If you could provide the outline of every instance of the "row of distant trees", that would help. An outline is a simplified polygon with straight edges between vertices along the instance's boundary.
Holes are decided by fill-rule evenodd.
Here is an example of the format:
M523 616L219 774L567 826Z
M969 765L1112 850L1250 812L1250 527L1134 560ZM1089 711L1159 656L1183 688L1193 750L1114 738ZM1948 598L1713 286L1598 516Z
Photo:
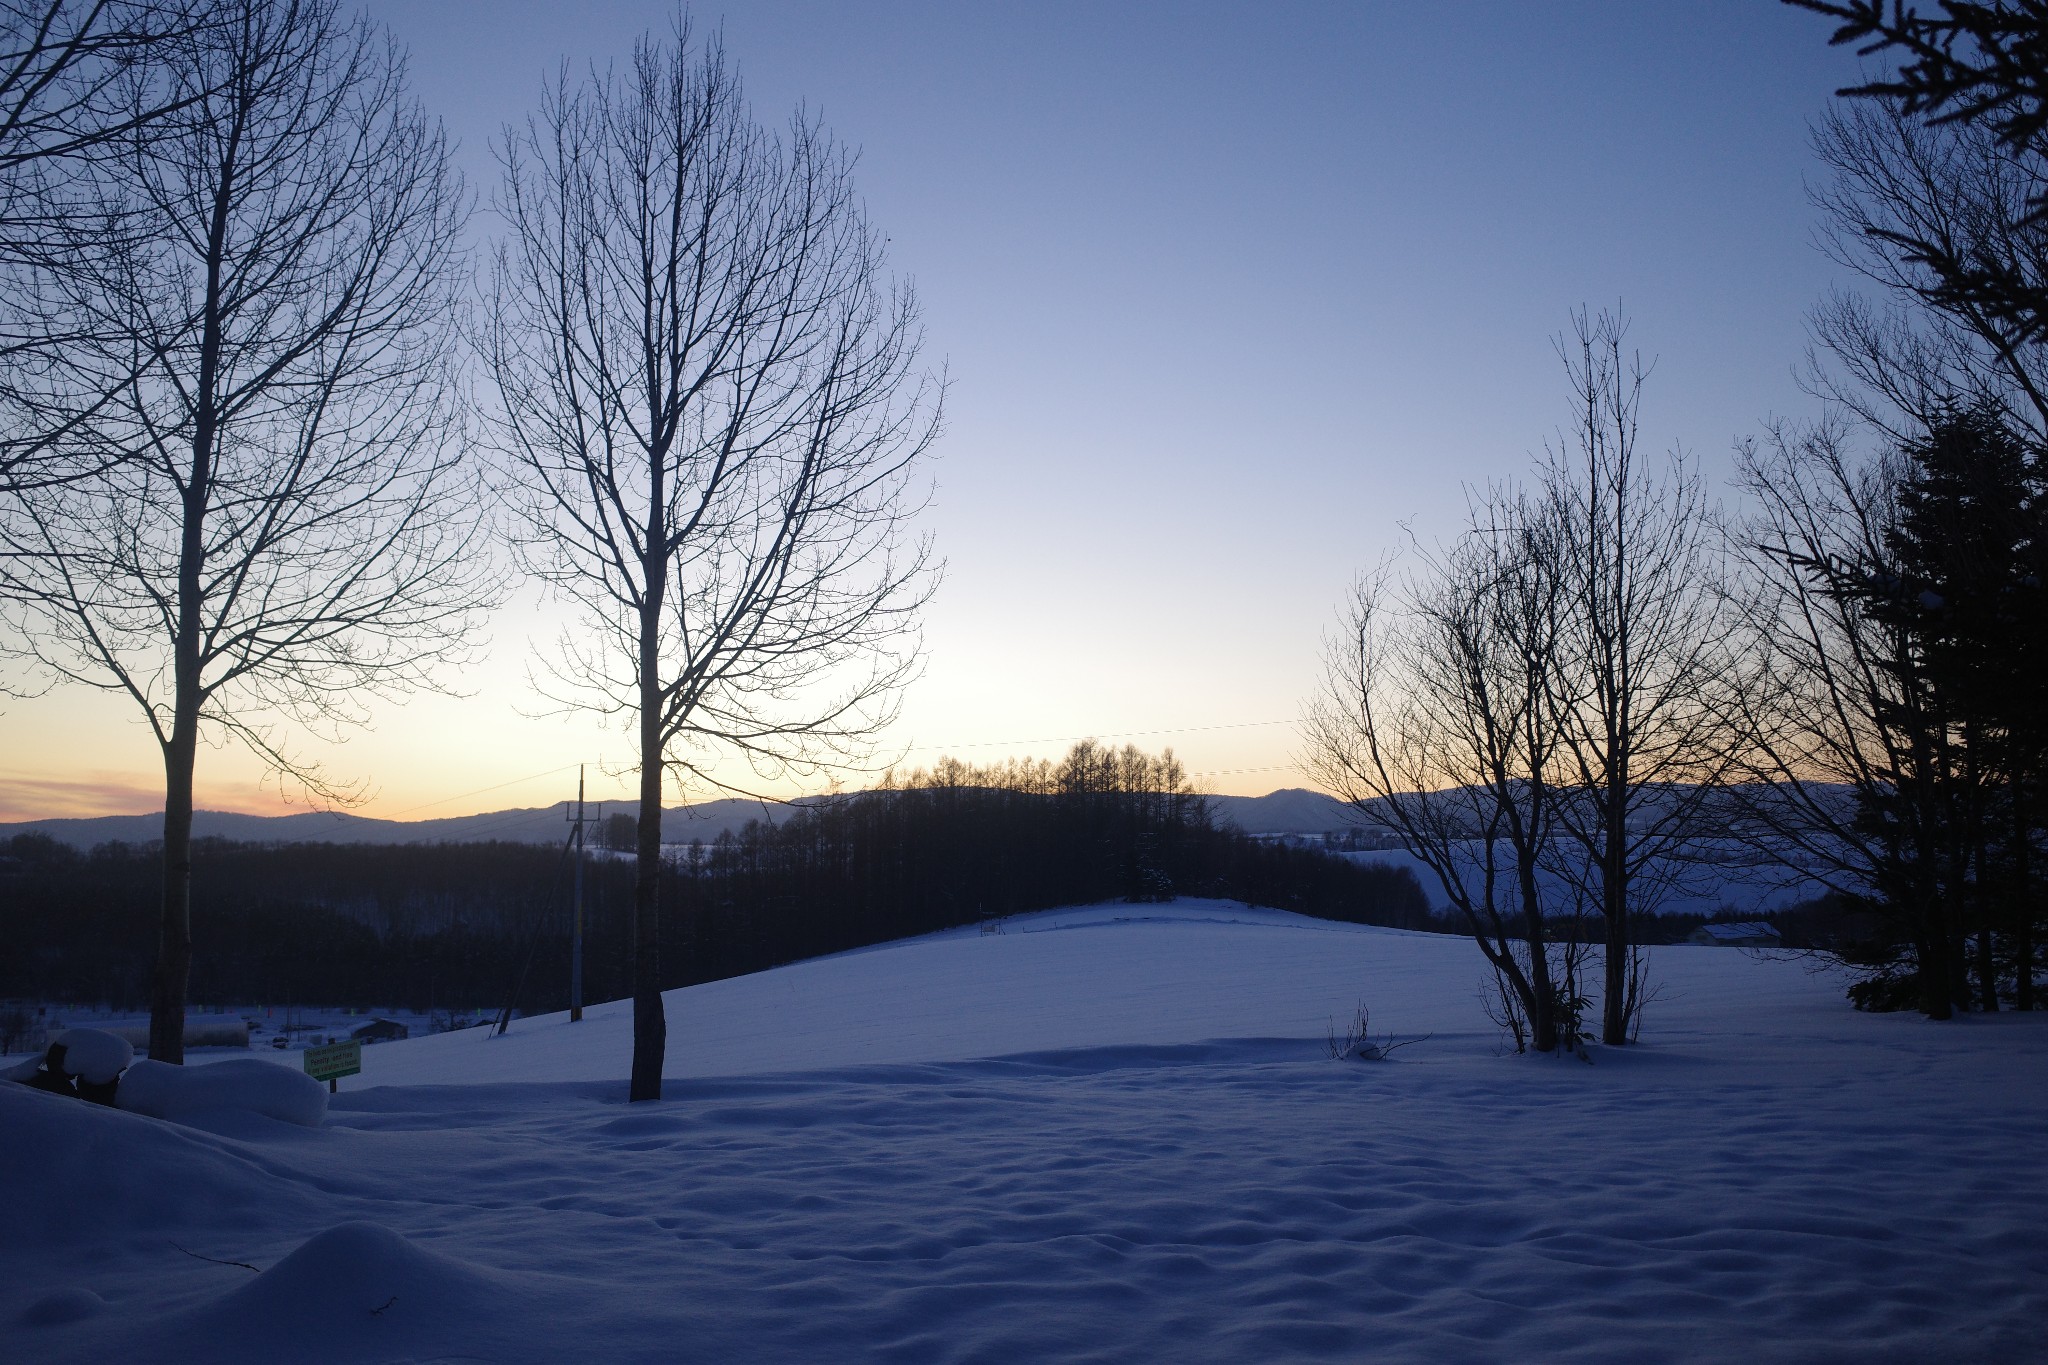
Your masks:
M1603 922L1601 1040L1628 1041L1645 995L1630 922L1653 909L1708 835L1742 841L1754 858L1821 879L1845 913L1837 952L1863 971L1853 998L1945 1018L1958 1008L2036 1007L2035 965L2048 904L2048 222L2043 222L2045 21L2038 8L1949 4L1925 17L1872 3L1807 4L1845 21L1837 40L1905 48L1910 60L1897 79L1857 89L1816 126L1815 147L1834 178L1815 195L1833 256L1880 288L1879 300L1840 294L1817 308L1809 383L1830 411L1813 427L1778 426L1738 451L1739 512L1716 509L1691 458L1642 452L1636 419L1647 368L1626 346L1623 318L1580 314L1559 345L1572 417L1529 481L1475 490L1462 534L1403 573L1384 566L1356 587L1308 723L1318 777L1427 864L1493 966L1509 1024L1541 1051L1572 1043L1589 998L1589 957L1546 927L1559 914ZM1544 905L1536 873L1552 861L1572 878L1567 906Z
M0 648L31 666L14 684L78 683L128 698L161 748L166 794L150 1052L178 1062L193 950L191 825L196 764L208 744L239 742L316 798L345 801L351 791L301 756L294 737L362 722L373 699L439 684L517 563L581 613L545 672L556 700L626 721L639 774L632 1097L658 1095L664 1032L659 996L662 784L737 751L761 774L807 773L852 755L885 722L918 657L913 615L934 581L928 547L906 524L921 504L915 465L938 431L940 383L920 367L916 296L887 276L882 243L851 188L852 155L802 112L777 133L757 123L718 44L644 40L625 67L552 83L526 126L503 130L495 205L505 226L479 288L466 243L471 193L455 176L441 129L407 93L404 55L380 27L329 0L0 0ZM494 451L513 488L487 517L478 453ZM460 376L474 370L489 401L471 404Z
M663 935L678 947L660 983L665 990L827 953L1063 905L1120 899L1140 906L1185 894L1226 897L1338 920L1414 929L1438 929L1412 873L1217 829L1173 758L1083 743L1061 760L976 767L951 761L893 778L879 788L792 809L786 817L669 851L662 870ZM198 998L219 1003L374 1003L418 1009L562 1009L568 996L567 880L558 850L529 845L263 846L201 841L194 987ZM0 967L0 995L132 1004L146 997L153 849L107 845L86 855L25 835L0 851L0 935L11 947ZM586 866L585 991L603 1000L626 994L632 978L634 864L599 855Z

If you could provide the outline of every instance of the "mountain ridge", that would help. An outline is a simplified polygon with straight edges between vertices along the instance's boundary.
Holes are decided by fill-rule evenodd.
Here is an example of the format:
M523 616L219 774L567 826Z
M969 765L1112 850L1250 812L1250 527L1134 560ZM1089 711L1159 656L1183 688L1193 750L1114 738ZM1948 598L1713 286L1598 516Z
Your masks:
M553 843L566 838L570 801L537 808L513 808L464 816L402 822L335 811L306 811L276 817L217 811L195 811L194 837L227 839L240 842L374 844L510 842ZM1233 824L1249 834L1315 834L1347 824L1344 804L1322 793L1289 787L1260 797L1214 796L1207 798L1217 822ZM51 818L0 824L0 840L24 834L42 834L81 850L110 842L145 843L161 837L161 811L150 814ZM731 797L664 810L665 843L682 844L741 829L751 819L777 820L782 813L822 796L785 804ZM637 813L637 802L602 802L602 816Z

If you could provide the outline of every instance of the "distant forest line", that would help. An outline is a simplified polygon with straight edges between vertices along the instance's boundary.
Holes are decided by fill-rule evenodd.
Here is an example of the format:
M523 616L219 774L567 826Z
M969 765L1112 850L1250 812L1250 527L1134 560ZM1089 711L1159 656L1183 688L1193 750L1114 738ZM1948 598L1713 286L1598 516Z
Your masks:
M1219 828L1172 756L1094 748L1081 783L1047 763L978 768L951 762L865 791L671 851L663 866L661 896L664 989L715 980L815 956L1056 906L1104 901L1159 902L1181 895L1226 898L1346 922L1445 932L1411 873ZM195 844L193 1000L208 1003L369 1004L426 1010L515 1007L530 1014L567 1007L571 862L560 850L527 843L410 845L254 844L202 839ZM37 834L0 843L0 996L147 1005L161 887L161 853L154 845L110 843L84 853ZM633 863L602 855L596 829L585 864L585 1002L629 994Z

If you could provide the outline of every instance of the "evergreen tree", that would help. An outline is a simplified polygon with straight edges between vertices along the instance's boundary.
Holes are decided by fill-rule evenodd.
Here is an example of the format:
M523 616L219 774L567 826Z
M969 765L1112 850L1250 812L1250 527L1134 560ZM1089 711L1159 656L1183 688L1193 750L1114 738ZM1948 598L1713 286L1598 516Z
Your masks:
M1889 790L1864 796L1863 825L1896 851L1882 889L1889 911L1912 941L1921 1009L1942 1018L1956 1005L1998 1009L2001 955L2014 967L2014 1003L2031 1009L2042 760L2044 636L2048 636L2048 598L2042 591L2043 462L1993 409L1980 408L1947 413L1904 450L1908 470L1895 491L1896 515L1884 542L1889 561L1845 578L1870 617L1888 627L1898 648L1885 665L1894 673L1895 714L1884 718L1896 741Z

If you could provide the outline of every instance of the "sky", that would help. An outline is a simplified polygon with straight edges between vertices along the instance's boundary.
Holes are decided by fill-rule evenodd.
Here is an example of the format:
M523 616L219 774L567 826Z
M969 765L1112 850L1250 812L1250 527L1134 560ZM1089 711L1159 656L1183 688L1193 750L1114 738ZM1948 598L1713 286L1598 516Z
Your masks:
M1080 736L1175 750L1204 790L1248 795L1306 783L1294 724L1316 680L1321 639L1351 578L1389 555L1454 534L1469 486L1520 476L1569 414L1554 341L1576 308L1620 307L1652 372L1642 410L1645 445L1688 450L1719 481L1737 439L1818 409L1798 383L1812 304L1849 281L1814 247L1807 124L1859 69L1820 18L1771 3L1151 3L939 3L755 0L692 8L699 33L720 28L758 119L777 124L801 103L860 154L857 189L925 306L926 360L948 376L946 431L930 468L937 495L923 521L947 567L924 621L927 660L880 752L908 763L1058 754ZM522 596L493 620L483 661L446 680L457 693L382 705L346 742L295 741L333 777L362 783L361 814L417 820L564 799L586 763L593 799L630 791L630 738L587 717L553 715L526 679L552 646L559 616ZM533 109L546 75L624 61L642 32L667 33L677 9L663 0L374 0L369 9L409 49L415 93L444 122L479 205L471 233L479 248L493 236L494 140ZM162 774L153 741L128 703L72 686L0 703L0 820L160 810ZM243 752L201 750L199 805L269 814L302 807Z

